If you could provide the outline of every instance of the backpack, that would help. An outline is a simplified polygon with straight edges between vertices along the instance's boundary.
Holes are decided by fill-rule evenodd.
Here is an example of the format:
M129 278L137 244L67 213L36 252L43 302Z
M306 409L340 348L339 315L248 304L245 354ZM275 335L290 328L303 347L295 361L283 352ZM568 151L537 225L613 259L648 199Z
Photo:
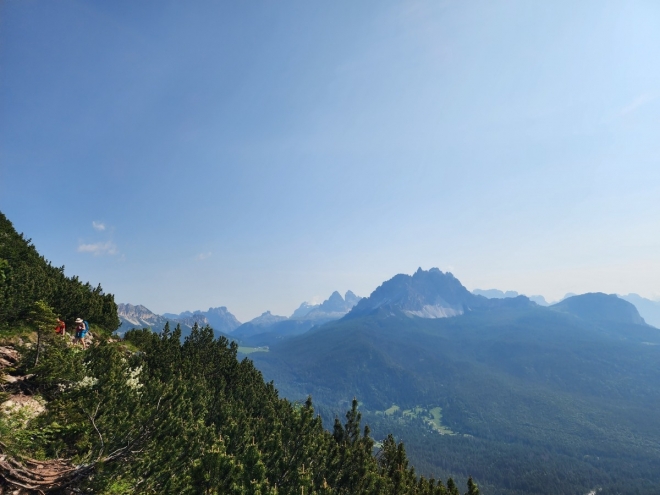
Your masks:
M87 334L85 333L89 332L90 327L88 322L86 320L84 321L83 322L85 326L84 334Z

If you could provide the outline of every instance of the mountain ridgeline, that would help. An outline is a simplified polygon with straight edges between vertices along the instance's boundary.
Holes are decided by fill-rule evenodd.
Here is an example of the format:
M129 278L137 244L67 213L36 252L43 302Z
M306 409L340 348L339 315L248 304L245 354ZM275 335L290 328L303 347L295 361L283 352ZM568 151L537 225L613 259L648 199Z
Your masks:
M471 293L452 275L435 269L393 277L356 305L343 319L325 324L306 333L271 346L269 353L251 354L256 366L288 397L295 400L311 394L324 418L332 418L356 396L361 399L361 410L378 439L390 432L404 440L412 462L421 473L468 478L471 473L487 493L506 495L545 493L658 493L660 486L660 424L653 418L660 405L660 331L646 324L633 305L615 296L597 293L575 296L548 307L539 306L524 296L491 300ZM463 460L470 459L468 470Z
M216 336L225 336L240 326L240 322L225 307L209 308L207 312L199 311L192 312L188 311L178 314L167 313L160 315L154 313L144 306L121 303L117 306L121 325L117 331L121 335L131 329L149 328L153 331L158 332L162 331L167 323L172 327L179 325L182 330L182 337L187 336L195 324L201 327L208 325L213 328Z
M632 293L625 295L620 295L621 298L635 305L639 312L644 319L646 323L654 326L660 329L660 301L655 301L642 297L637 294Z
M304 333L313 327L342 318L362 299L349 290L343 298L336 290L329 298L320 304L302 303L290 317L274 315L269 311L264 312L260 316L242 324L224 307L211 308L207 311L185 311L179 314L167 313L160 315L154 313L142 305L118 304L118 313L122 324L117 332L122 335L130 329L149 328L156 332L162 331L167 322L172 327L179 325L182 331L182 337L187 336L194 325L203 326L208 325L212 327L216 337L223 336L247 346L253 345L258 346L268 345L286 338Z
M380 286L367 298L362 299L346 317L351 318L381 314L400 314L427 319L454 317L473 312L508 307L521 307L534 305L527 296L518 296L514 298L496 299L490 299L470 292L450 272L444 273L436 268L425 271L420 268L412 276L403 274L397 275Z
M520 294L516 291L503 291L496 289L490 289L484 290L480 289L476 289L471 292L476 295L480 295L489 298L493 298L497 299L518 297ZM549 304L543 296L539 295L531 295L527 297L532 301L536 303L541 306L548 306Z
M291 337L303 334L313 328L344 317L361 299L351 291L347 291L343 298L336 290L322 303L314 306L304 302L289 318L282 316L272 315L269 310L256 318L240 326L231 334L231 338L239 341L244 345L264 346L273 344Z

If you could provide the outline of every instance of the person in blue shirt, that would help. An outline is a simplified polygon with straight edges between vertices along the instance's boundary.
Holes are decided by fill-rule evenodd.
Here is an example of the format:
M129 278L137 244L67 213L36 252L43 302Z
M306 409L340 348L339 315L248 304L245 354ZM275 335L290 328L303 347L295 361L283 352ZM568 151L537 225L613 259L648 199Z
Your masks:
M77 324L76 329L74 343L76 345L79 341L82 345L83 349L86 349L85 337L88 331L87 323L80 318L75 319L76 326Z

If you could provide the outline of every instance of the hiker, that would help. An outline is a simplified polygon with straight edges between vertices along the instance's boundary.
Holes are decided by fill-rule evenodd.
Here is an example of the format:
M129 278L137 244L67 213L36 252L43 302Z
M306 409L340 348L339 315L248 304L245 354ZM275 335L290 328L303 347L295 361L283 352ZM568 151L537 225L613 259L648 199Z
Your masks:
M74 342L74 344L81 341L83 349L86 349L85 337L89 329L89 324L85 321L80 318L76 318L75 323L77 324Z
M65 336L66 334L66 325L64 321L59 317L58 318L58 322L56 328L55 326L55 331L57 334Z

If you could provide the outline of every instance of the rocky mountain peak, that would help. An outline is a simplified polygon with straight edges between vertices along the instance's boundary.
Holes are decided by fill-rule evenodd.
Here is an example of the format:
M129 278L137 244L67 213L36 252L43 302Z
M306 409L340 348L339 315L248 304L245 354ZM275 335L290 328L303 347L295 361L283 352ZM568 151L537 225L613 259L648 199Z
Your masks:
M118 314L121 316L125 316L135 318L148 318L156 316L156 315L143 305L135 305L124 303L118 303Z
M350 289L345 293L344 299L346 303L351 305L351 307L357 304L361 298L353 293Z
M426 271L419 268L412 276L400 274L385 282L380 286L367 298L361 300L351 312L351 315L367 314L381 307L400 311L411 316L416 316L426 318L438 318L456 316L464 313L474 306L479 305L479 298L471 293L449 272L444 273L437 268L432 268Z
M256 326L263 327L269 326L277 322L289 319L285 316L273 315L269 309L263 313L259 316L250 321L249 324Z
M303 318L311 311L320 306L317 304L311 304L307 302L303 302L293 313L291 316L292 319L299 319Z
M320 305L318 309L324 312L347 312L346 303L344 299L338 291L334 291L327 300Z

